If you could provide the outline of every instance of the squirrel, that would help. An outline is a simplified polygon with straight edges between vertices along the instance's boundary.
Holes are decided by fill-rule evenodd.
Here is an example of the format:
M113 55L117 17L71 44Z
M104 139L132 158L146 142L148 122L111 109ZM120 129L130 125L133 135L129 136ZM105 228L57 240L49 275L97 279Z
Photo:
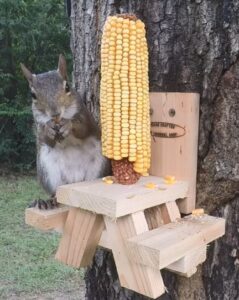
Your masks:
M61 185L83 181L92 180L109 174L110 170L109 161L101 154L101 135L100 130L92 116L87 109L79 95L70 85L67 79L67 67L65 57L60 53L57 70L47 72L35 75L30 72L24 64L20 64L23 73L28 81L32 98L32 109L36 131L37 153L37 174L40 182L44 189L51 197L47 201L40 199L36 200L31 203L30 207L37 207L45 209L52 208L58 205L55 196L57 187Z

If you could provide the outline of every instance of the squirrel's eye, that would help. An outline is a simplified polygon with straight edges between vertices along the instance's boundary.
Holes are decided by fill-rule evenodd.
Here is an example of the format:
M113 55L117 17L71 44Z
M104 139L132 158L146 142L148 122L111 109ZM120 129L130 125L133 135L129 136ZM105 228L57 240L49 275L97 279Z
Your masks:
M70 88L68 83L66 81L65 86L65 93L69 93L70 92Z
M31 91L31 95L33 99L37 99L36 94L35 93Z

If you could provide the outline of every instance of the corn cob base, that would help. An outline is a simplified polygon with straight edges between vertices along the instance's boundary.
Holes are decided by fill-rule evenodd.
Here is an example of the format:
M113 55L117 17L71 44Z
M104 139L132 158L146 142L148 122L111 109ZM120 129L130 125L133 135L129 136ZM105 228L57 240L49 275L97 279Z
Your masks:
M128 159L124 158L126 159L118 160L113 160L111 161L113 174L117 182L121 184L128 185L136 183L139 179L141 175L133 170L133 163L128 161Z

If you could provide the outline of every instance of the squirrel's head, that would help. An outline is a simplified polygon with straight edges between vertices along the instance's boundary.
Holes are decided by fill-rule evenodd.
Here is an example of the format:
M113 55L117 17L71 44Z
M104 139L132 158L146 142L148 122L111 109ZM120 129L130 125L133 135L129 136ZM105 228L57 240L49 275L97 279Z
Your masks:
M72 97L71 93L72 93L71 89L67 80L67 68L66 61L63 55L59 55L58 69L55 71L51 71L37 75L33 74L26 68L24 64L20 64L23 73L29 83L30 88L33 102L33 110L36 110L41 113L43 117L50 119L54 119L59 121L63 116L65 119L72 118L76 109L75 97Z

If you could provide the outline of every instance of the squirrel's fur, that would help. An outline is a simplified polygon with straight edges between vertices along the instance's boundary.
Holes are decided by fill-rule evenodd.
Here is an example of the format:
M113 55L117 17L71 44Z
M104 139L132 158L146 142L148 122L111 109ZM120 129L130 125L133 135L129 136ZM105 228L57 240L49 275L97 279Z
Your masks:
M36 128L37 144L37 171L39 179L43 187L50 195L54 195L58 186L70 183L87 180L92 180L108 173L109 169L108 161L102 155L101 150L100 131L92 116L90 115L78 93L68 85L67 78L66 63L64 58L61 54L59 58L58 70L36 75L32 74L22 63L21 66L22 70L29 83L33 99L32 108Z

